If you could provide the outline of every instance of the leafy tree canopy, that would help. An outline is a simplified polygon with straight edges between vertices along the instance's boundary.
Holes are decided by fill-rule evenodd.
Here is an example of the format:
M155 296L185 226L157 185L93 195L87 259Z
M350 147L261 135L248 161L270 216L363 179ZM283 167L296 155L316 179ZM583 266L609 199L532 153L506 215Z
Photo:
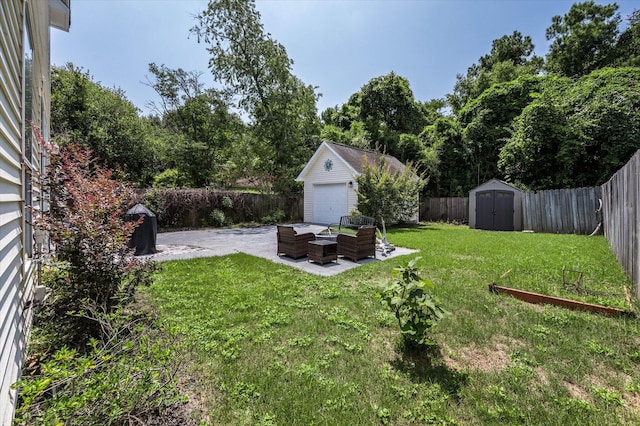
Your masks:
M199 41L207 44L210 55L209 67L214 78L230 93L238 99L238 106L246 112L252 122L254 149L260 159L254 172L272 177L275 191L283 193L299 191L294 179L319 143L317 136L320 131L316 108L317 97L314 87L306 85L291 73L292 62L287 55L285 48L265 32L254 1L234 0L212 0L204 11L197 16L197 24L191 29Z
M620 16L616 13L618 9L618 4L599 5L592 1L574 4L566 15L553 17L551 26L546 30L546 38L552 42L547 57L546 69L563 76L578 77L605 66L611 62L615 54L615 47L619 31Z
M448 95L447 99L455 115L467 104L479 96L492 85L511 81L521 76L530 75L537 75L543 66L543 59L533 54L535 47L530 36L523 36L519 31L515 31L510 35L506 35L493 41L491 52L481 57L478 62L469 68L466 75L458 74L453 94Z
M127 100L122 90L102 87L99 83L93 82L89 73L69 63L65 67L53 68L51 74L51 126L53 139L60 144L77 143L90 150L111 169L119 167L133 180L144 185L150 182L156 171L150 147L153 143L148 136L148 122L139 117L137 108Z
M501 151L499 167L509 180L520 183L534 189L561 188L601 185L622 167L640 146L640 81L637 68L608 68L595 71L577 80L558 78L548 80L540 96L524 109L514 124L513 134Z
M174 134L174 143L170 146L171 161L166 163L167 170L171 169L169 176L174 176L176 185L183 184L194 187L203 187L211 185L222 185L224 170L221 166L227 162L233 151L234 142L240 138L245 129L240 117L230 112L226 98L221 92L211 89L206 89L201 80L201 72L187 72L181 69L170 69L163 65L159 66L153 63L148 66L155 79L148 79L150 85L160 96L161 104L155 108L162 111L161 126ZM167 175L163 174L162 179L163 185L168 185L171 180L167 180Z

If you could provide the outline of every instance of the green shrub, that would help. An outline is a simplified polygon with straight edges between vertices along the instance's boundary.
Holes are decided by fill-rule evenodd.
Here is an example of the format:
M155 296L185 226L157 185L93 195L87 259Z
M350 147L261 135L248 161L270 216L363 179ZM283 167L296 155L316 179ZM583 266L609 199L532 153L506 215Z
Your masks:
M178 188L184 186L186 182L184 178L181 174L178 169L172 168L173 169L168 169L160 173L153 178L153 182L152 187L157 189L164 188Z
M42 308L43 323L51 325L62 343L81 349L91 337L100 338L103 332L97 323L88 317L86 311L93 310L109 314L131 302L138 285L150 285L155 268L154 262L142 262L133 257L128 246L130 235L138 224L122 222L129 202L133 197L133 191L128 185L117 179L118 174L95 163L89 152L78 146L64 145L57 154L52 153L44 188L50 196L50 210L37 220L36 227L48 231L55 248L52 259L51 268L60 270L46 281L53 291Z
M232 199L227 195L224 195L222 199L222 207L226 209L232 209L234 204Z
M357 208L362 214L376 218L376 223L382 223L382 218L387 223L409 222L419 209L419 194L426 181L412 166L406 166L403 172L394 173L382 156L375 164L364 163L362 174L357 177L358 187L357 193L358 197Z
M64 346L39 364L37 369L26 373L14 386L19 390L20 401L16 410L14 423L20 424L73 425L105 425L144 424L168 407L182 400L177 390L176 375L182 358L168 348L175 347L175 342L169 340L166 334L157 328L155 318L147 313L135 316L94 314L93 319L107 332L103 344L94 339L90 340L86 354Z
M214 227L224 227L230 225L231 223L230 219L228 218L222 210L218 209L214 209L211 213L210 215L210 219L211 223Z
M428 337L429 330L447 313L438 303L434 297L425 292L425 287L434 287L432 282L420 278L418 269L415 265L421 257L417 257L405 264L394 268L394 272L400 275L400 279L390 281L383 286L379 296L394 313L405 342L418 346L429 345L436 343Z
M276 209L271 212L267 215L262 217L261 219L261 223L266 224L272 225L274 224L281 223L285 218L286 217L284 211L280 209Z

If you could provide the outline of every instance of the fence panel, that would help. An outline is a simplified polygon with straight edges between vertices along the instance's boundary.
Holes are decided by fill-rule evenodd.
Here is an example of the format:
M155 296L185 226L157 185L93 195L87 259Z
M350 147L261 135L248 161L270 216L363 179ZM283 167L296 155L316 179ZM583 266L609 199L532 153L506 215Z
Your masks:
M420 220L425 221L439 221L463 223L468 223L468 197L452 197L450 198L431 198L423 199L420 204Z
M602 185L603 215L603 222L604 232L619 262L635 286L636 297L640 299L640 209L639 205L640 177L640 149L624 167L614 174L610 180Z
M545 233L558 233L589 234L594 231L600 222L599 216L597 212L601 195L600 187L553 190L544 190L533 192L527 192L523 194L523 221L524 229Z

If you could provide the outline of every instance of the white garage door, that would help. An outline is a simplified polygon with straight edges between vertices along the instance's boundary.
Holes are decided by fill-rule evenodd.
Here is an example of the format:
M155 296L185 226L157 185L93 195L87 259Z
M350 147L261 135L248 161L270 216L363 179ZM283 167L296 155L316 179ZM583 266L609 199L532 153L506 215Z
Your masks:
M344 182L339 184L330 184L314 185L314 217L313 219L314 223L325 224L333 223L338 224L342 215L347 215L347 187Z

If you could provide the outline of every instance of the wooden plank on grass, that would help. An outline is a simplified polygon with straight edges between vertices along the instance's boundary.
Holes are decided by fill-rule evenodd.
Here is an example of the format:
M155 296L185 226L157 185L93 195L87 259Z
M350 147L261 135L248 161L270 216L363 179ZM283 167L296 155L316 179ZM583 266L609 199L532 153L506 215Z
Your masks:
M507 294L529 303L538 304L548 304L576 310L595 312L611 316L625 316L636 317L635 313L615 308L567 299L515 289L490 284L489 289L492 293L499 294Z

